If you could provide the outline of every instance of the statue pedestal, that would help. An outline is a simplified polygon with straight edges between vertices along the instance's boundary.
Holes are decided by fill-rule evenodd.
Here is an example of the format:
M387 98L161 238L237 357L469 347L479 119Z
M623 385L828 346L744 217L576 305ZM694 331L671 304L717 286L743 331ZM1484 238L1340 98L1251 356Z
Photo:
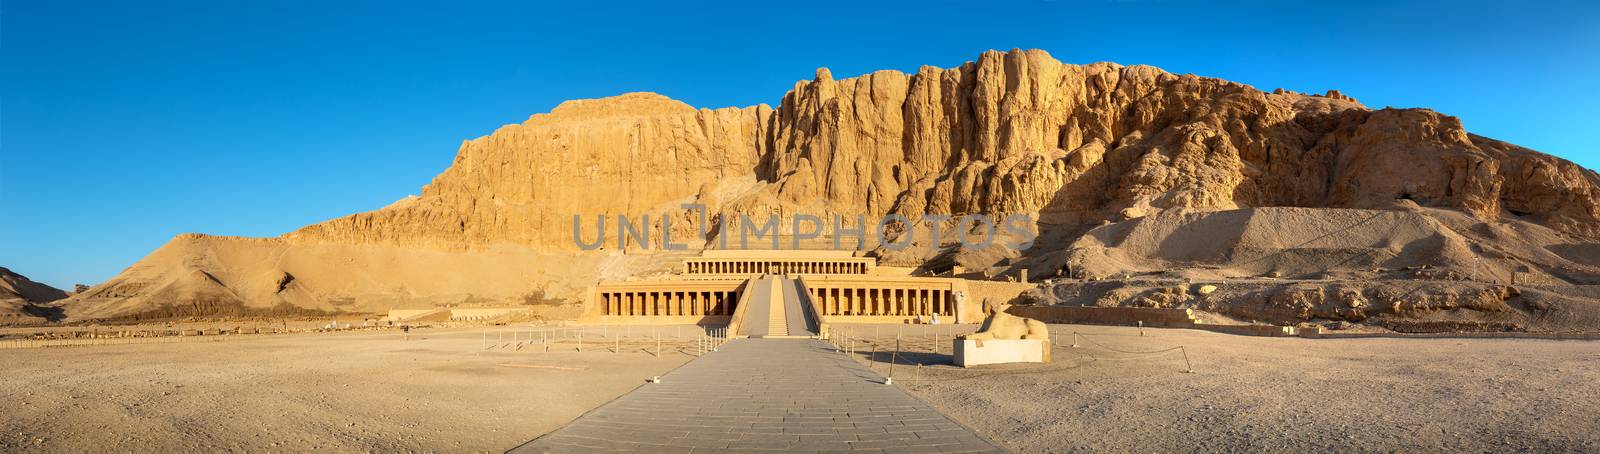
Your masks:
M1048 363L1050 359L1050 348L1049 341L1040 339L1012 340L964 340L956 339L953 348L955 365L966 367L986 364L1009 363Z

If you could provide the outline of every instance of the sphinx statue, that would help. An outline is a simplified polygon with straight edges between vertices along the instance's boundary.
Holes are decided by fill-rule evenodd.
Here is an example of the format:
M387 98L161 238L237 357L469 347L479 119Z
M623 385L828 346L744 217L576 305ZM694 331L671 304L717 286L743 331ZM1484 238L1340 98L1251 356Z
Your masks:
M978 332L960 337L965 340L1015 340L1019 339L1038 340L1049 340L1049 333L1047 325L1041 321L1017 316L1005 312L1009 305L998 304L986 299L984 305L987 315Z

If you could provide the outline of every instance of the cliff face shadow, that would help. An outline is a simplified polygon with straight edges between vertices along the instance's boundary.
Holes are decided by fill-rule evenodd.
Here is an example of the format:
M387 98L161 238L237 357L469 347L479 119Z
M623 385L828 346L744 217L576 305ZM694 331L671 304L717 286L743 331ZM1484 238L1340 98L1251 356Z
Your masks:
M22 310L29 315L46 319L51 322L58 322L65 319L65 312L64 308L56 306L45 306L29 304L23 306Z

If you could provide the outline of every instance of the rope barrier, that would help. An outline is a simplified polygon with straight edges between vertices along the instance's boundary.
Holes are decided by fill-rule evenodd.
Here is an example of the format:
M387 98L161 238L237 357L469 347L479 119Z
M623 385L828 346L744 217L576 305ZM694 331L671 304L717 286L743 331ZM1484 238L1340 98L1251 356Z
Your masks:
M1081 338L1104 349L1119 353L1139 355L1151 355L1151 356L1176 350L1180 352L1185 362L1186 368L1185 373L1195 373L1185 347L1180 345L1170 348L1160 350L1137 352L1116 349L1095 341L1082 334L1074 331L1074 347L1076 347L1077 338ZM1130 360L1135 358L1126 358Z
M1078 338L1081 338L1104 349L1119 353L1130 354L1139 354L1150 355L1169 352L1175 350L1181 350L1183 346L1178 346L1160 350L1148 351L1133 351L1121 350L1107 346L1091 339L1087 335L1081 334L1077 332L1073 332L1075 346Z

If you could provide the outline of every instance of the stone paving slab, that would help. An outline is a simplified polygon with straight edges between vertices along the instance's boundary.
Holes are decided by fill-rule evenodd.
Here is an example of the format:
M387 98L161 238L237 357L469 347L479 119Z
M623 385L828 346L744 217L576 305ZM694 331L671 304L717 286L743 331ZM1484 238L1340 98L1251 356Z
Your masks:
M662 383L648 384L575 420L567 426L512 450L517 453L620 452L674 453L749 452L990 453L1004 451L899 388L882 384L883 378L820 341L803 339L741 339L724 344L720 350L695 360L662 377Z

